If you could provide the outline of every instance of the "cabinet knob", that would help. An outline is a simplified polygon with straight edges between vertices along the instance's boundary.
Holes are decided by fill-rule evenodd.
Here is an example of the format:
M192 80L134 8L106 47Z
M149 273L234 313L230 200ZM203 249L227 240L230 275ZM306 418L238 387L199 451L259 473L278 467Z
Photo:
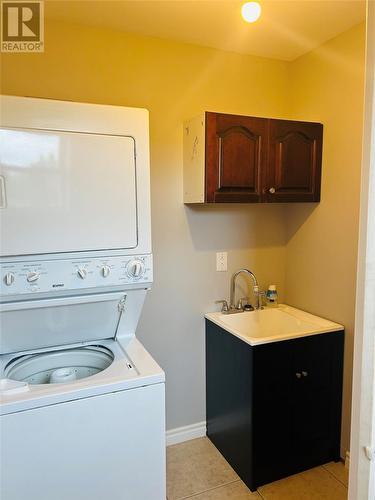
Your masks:
M269 192L270 194L274 194L276 191L276 189L274 187L270 187L272 188L269 188Z
M299 380L300 379L302 378L302 374L298 372L297 371L296 376Z

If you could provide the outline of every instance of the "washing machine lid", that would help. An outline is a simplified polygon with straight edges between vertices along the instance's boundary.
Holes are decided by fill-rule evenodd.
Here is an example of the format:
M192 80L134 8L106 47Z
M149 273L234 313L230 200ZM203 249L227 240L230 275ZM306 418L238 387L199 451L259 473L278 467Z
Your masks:
M60 297L8 302L0 304L0 353L4 354L91 341L115 338L125 315L125 307L127 295L122 291L64 297Z

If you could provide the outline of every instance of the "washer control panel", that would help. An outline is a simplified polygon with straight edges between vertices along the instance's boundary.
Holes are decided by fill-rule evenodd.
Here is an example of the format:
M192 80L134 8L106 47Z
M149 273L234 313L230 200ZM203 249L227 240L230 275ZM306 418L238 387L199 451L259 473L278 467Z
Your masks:
M1 278L0 289L1 295L7 295L37 293L50 292L60 290L70 290L108 286L118 286L139 283L151 283L153 278L152 269L152 255L143 255L88 259L57 260L41 261L29 261L6 263L1 263Z

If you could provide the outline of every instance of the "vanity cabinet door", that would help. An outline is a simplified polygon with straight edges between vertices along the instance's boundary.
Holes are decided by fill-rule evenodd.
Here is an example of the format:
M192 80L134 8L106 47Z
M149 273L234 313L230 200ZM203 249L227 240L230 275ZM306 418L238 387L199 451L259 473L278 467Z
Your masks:
M254 347L253 371L254 377L254 404L253 408L254 422L254 472L258 484L262 484L282 478L292 473L290 449L292 426L293 397L291 389L293 383L292 374L292 364L293 358L288 342L279 342Z
M265 172L267 157L267 145L268 123L267 119L252 117L206 112L206 202L224 203L231 202L244 203L261 201L262 193L263 176Z
M270 119L269 124L269 153L267 173L267 182L264 188L265 201L270 202L316 202L320 200L323 124L317 123Z
M291 449L297 463L301 465L305 463L330 461L334 455L339 460L340 424L340 416L342 385L341 384L343 343L342 342L342 333L334 334L318 335L294 341L293 353L292 420Z

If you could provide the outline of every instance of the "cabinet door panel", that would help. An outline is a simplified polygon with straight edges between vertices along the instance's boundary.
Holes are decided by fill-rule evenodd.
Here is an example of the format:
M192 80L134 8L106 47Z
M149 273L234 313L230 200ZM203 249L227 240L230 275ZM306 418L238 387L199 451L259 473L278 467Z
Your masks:
M334 338L332 333L331 335L319 335L298 341L294 344L293 357L294 376L293 393L292 425L293 431L291 445L297 461L301 463L306 459L323 461L326 455L328 460L334 453L334 449L336 444L338 420L335 414L337 407L335 403L341 396L341 392L337 393L337 388L335 384L335 379L340 378L340 368L335 361L337 343L333 342Z
M321 164L322 152L322 140L323 126L318 123L301 122L281 120L270 120L269 151L268 173L264 188L267 202L320 201Z
M330 438L330 420L329 416L330 410L331 365L330 353L325 351L323 352L314 352L314 346L310 346L311 350L308 356L301 345L296 351L296 357L294 363L295 372L302 378L295 378L294 383L294 404L293 419L295 420L294 431L294 445L299 448L304 448L307 444L315 446L316 441L323 441Z
M289 474L292 470L293 457L290 446L292 435L292 406L293 362L292 353L288 341L254 347L254 363L253 367L254 377L254 406L253 410L254 426L254 458L254 464L258 484L263 484L267 482L276 480ZM275 453L274 450L283 450L283 459L280 461L280 453Z
M262 181L261 177L266 165L266 153L268 120L260 118L212 113L206 113L206 202L260 202L262 191L261 187Z

